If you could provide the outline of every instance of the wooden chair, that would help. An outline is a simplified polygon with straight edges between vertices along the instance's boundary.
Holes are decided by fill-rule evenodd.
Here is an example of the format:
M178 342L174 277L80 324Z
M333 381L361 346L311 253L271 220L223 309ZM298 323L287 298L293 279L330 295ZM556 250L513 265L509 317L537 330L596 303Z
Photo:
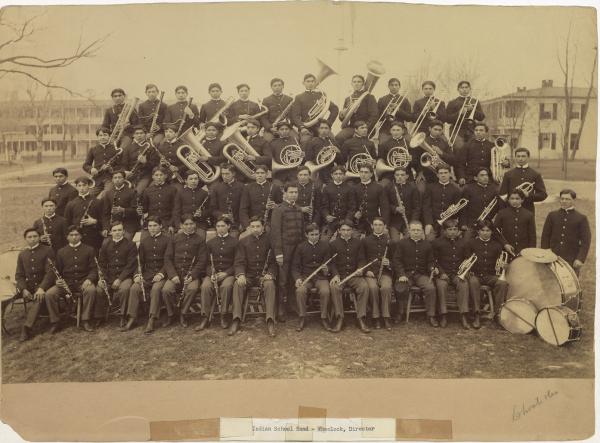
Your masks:
M261 286L252 286L252 287L247 288L245 295L244 306L241 322L245 322L246 316L251 315L260 316L265 315L266 311L265 301L264 296L264 292Z

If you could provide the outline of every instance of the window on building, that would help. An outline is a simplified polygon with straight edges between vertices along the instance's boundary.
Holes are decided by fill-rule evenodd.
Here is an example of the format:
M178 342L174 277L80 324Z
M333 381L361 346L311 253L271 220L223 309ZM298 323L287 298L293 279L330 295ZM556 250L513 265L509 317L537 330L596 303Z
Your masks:
M557 103L539 103L539 120L557 120Z
M585 104L581 104L580 117L581 121L582 120L585 118L587 110L587 106Z
M576 133L572 133L571 135L570 133L569 149L572 150L578 150L579 148L579 143L578 134Z
M538 148L539 150L546 149L556 150L556 134L554 133L542 133L538 134Z
M505 102L505 114L507 118L515 118L520 117L524 110L525 106L525 102L522 100L509 100Z

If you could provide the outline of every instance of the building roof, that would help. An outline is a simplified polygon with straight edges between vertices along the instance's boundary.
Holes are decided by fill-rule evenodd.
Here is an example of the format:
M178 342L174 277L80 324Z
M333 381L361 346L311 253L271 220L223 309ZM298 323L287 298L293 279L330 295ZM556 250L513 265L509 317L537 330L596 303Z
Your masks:
M483 101L483 103L488 103L494 101L505 99L528 98L564 98L564 88L552 86L550 87L545 87L530 89L518 88L518 90L512 93L489 99ZM585 99L587 96L588 88L584 87L571 87L571 97ZM597 91L594 87L591 94L591 98L597 98Z

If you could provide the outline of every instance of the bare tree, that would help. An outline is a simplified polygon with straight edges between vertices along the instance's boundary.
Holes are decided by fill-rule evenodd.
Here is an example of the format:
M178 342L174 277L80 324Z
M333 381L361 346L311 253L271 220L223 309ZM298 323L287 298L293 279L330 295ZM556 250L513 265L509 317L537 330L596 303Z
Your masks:
M507 128L511 139L506 141L510 143L511 151L511 158L514 149L520 145L524 124L525 118L530 108L525 99L517 93L513 93L508 95L506 102L505 116L508 123Z
M28 97L28 106L27 110L33 119L36 145L36 162L41 163L42 161L44 145L44 133L49 123L51 112L52 101L53 101L51 90L48 87L43 90L44 94L42 99L39 99L39 91L40 87L38 83L32 83L32 85L25 90Z
M576 138L574 144L575 146L579 147L579 144L584 125L588 114L590 100L594 89L594 79L596 78L595 73L597 65L598 57L598 48L594 46L594 59L592 67L590 74L590 78L589 85L584 106L580 114L580 123ZM570 156L570 160L574 160L578 149L573 149Z

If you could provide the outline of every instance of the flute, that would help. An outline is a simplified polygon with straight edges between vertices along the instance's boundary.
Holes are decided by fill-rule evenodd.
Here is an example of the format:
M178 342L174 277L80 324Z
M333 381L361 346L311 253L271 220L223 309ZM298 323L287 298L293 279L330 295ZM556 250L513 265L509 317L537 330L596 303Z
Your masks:
M313 278L325 267L339 254L335 253L332 257L325 261L324 263L317 267L317 269L313 272L305 279L302 281L301 286L303 286L307 283Z

